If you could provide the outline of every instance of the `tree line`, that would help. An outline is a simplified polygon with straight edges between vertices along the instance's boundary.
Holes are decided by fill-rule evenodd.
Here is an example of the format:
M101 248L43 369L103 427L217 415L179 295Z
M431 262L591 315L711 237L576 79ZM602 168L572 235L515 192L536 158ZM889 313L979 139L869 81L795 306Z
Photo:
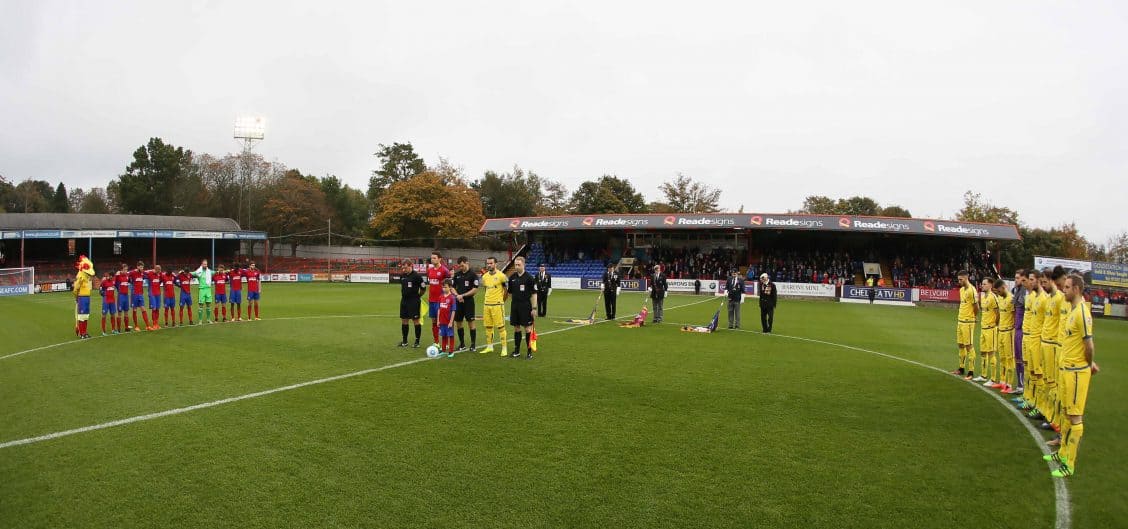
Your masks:
M518 165L507 171L488 170L475 180L445 158L430 164L416 153L411 143L381 144L374 154L378 162L364 191L350 186L334 175L315 176L248 152L218 156L194 152L154 137L134 151L128 167L104 187L67 189L65 185L30 179L14 184L0 175L0 210L11 212L108 213L232 217L244 228L265 231L272 237L291 236L290 244L326 242L329 221L337 244L366 244L378 239L382 244L415 243L437 239L472 239L486 218L579 214L658 213L717 213L722 192L681 173L657 186L663 200L648 202L629 180L609 173L584 182L574 190ZM1024 240L995 244L1002 253L1005 269L1011 270L1037 255L1128 262L1128 230L1099 245L1086 239L1072 223L1048 229L1027 226L1013 209L988 203L970 190L954 220L1016 224ZM883 205L866 195L838 199L812 194L794 213L911 217L910 211L898 205Z

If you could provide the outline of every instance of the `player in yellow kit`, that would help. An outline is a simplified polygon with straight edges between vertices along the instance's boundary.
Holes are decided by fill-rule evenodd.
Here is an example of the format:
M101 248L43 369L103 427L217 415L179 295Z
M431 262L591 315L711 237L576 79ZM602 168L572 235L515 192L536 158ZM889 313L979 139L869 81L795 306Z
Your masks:
M1045 296L1040 283L1042 273L1033 269L1027 272L1026 286L1028 290L1025 306L1025 311L1023 323L1023 340L1022 344L1026 373L1026 382L1024 386L1023 400L1019 407L1025 410L1030 410L1036 415L1036 403L1043 389L1041 361L1040 342L1042 323L1042 306Z
M1061 466L1050 474L1055 477L1066 477L1075 474L1078 447L1084 432L1083 417L1091 376L1101 371L1094 360L1092 315L1083 298L1084 280L1080 275L1072 274L1067 277L1063 290L1068 309L1063 331L1060 379L1062 408L1067 420L1063 420L1061 449L1055 454L1044 456L1045 460L1058 462Z
M997 302L999 319L998 326L998 340L997 353L999 368L998 382L992 386L1008 394L1013 386L1012 383L1017 383L1015 373L1014 334L1015 314L1014 299L1005 281L999 279L994 282L992 290Z
M1043 386L1045 390L1036 404L1045 420L1042 424L1043 429L1057 429L1055 413L1058 403L1057 374L1058 368L1060 317L1061 305L1065 303L1063 294L1057 287L1056 280L1065 273L1059 269L1052 271L1047 269L1043 271L1041 282L1045 295L1042 306L1043 323L1041 333L1041 357Z
M974 379L975 350L973 339L974 329L978 312L978 297L975 287L969 282L969 273L962 270L957 274L960 286L960 302L957 319L956 339L959 352L959 368L951 373L964 376L966 380Z
M994 282L992 278L984 277L980 283L980 290L982 294L980 328L980 351L981 367L980 376L972 379L973 382L980 382L987 386L993 386L996 382L995 376L998 366L996 353L998 346L998 327L999 315L997 298L992 290Z
M481 276L480 284L485 290L485 297L483 311L483 324L486 329L486 346L479 352L485 354L493 352L493 337L495 330L498 332L501 345L501 356L508 356L506 322L504 316L504 304L508 296L505 286L508 279L506 275L497 269L497 260L493 256L486 259L486 272Z

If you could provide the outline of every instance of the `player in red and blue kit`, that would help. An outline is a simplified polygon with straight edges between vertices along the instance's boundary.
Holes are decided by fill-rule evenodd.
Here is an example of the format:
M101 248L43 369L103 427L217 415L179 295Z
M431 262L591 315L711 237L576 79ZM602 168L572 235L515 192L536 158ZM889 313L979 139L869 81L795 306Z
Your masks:
M106 336L106 328L107 314L109 315L110 327L112 334L118 334L117 325L116 285L114 279L110 276L109 272L104 272L99 286L99 290L102 297L102 310L101 323L102 335Z
M229 273L229 277L231 289L230 302L233 321L241 321L242 285L242 271L237 267L233 267Z
M439 303L444 296L443 283L446 279L451 278L450 272L442 263L442 257L440 252L436 250L431 253L430 260L430 265L427 270L428 288L429 316L432 322L432 328L434 341L435 345L439 345L439 325L437 319L439 308Z
M247 296L248 304L247 311L248 319L251 319L251 312L253 308L255 320L260 320L259 314L260 284L260 273L254 262L250 262L247 269L243 270L243 276L247 284Z
M180 287L179 306L179 325L183 325L185 309L187 306L188 320L188 325L194 325L192 317L192 302L191 285L192 277L185 269L181 269L175 279L175 284Z
M223 322L227 322L227 286L229 278L223 265L219 265L217 271L212 277L215 288L215 307L213 307L213 322L219 321L221 308L222 308Z
M441 341L441 347L440 351L446 352L449 359L454 357L454 334L453 322L458 303L455 293L452 279L445 279L442 284L444 294L438 304L439 307L436 320L439 327L439 333Z
M133 330L141 330L137 317L137 311L140 309L146 330L152 330L149 322L149 318L144 305L144 289L145 281L144 262L138 261L136 267L128 273L132 287L131 302L131 309L133 320Z
M176 275L170 271L162 271L158 279L162 288L163 306L163 321L165 326L176 326L175 310L176 294Z
M162 267L159 265L155 265L154 269L148 270L145 273L149 288L149 306L152 325L150 330L155 330L159 329L159 314L161 306L161 293L162 283L160 278L162 274Z
M114 280L117 287L117 314L116 319L118 323L117 327L122 332L126 332L130 330L128 319L128 313L130 309L129 296L130 282L128 266L122 262L120 269L114 276Z

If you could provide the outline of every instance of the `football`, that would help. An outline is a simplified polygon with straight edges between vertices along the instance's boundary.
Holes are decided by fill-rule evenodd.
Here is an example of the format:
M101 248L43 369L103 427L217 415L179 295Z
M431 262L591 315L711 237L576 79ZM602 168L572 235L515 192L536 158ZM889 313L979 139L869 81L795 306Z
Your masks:
M429 358L435 358L440 357L441 353L439 349L436 345L431 345L426 348L426 353Z

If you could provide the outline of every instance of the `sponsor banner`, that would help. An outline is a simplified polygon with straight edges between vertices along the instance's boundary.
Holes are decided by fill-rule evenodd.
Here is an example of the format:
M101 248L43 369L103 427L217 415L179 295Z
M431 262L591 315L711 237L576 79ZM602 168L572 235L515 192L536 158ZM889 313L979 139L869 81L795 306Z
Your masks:
M912 290L905 288L894 288L876 287L875 300L902 302L912 302ZM868 300L871 287L848 285L843 285L842 290L841 297L847 299Z
M1107 304L1106 306L1105 313L1107 316L1124 318L1128 318L1128 305L1122 304Z
M679 230L721 228L826 231L845 231L916 234L997 240L1020 240L1017 226L927 219L825 215L753 214L689 214L589 215L487 219L481 228L482 232L533 231L551 231L601 229Z
M669 292L695 292L695 281L700 281L702 291L708 292L716 289L716 281L707 279L667 279ZM709 287L710 283L713 287Z
M1128 288L1128 264L1121 264L1096 261L1092 263L1092 284L1123 288Z
M959 289L944 289L922 288L915 288L916 294L913 300L939 302L959 302Z
M0 286L0 296L28 295L34 292L34 285L19 285L17 286Z
M1040 256L1035 256L1034 261L1034 267L1039 270L1061 266L1066 270L1077 270L1083 272L1087 272L1093 269L1093 263L1089 261L1085 261L1063 258Z
M349 274L339 274L335 273L330 275L330 280L334 282L346 282L350 280Z
M315 279L313 274L302 273L304 274L296 274L296 281L301 282L311 282Z
M152 230L24 230L20 231L2 231L2 239L62 239L85 238L134 238L219 239L266 240L266 232L214 232L192 231Z
M647 290L646 281L638 279L622 279L620 285L621 291L628 291L641 292ZM601 290L603 287L602 278L592 278L581 278L581 288L584 290ZM554 277L554 284L556 280Z
M581 282L581 278L577 277L552 277L552 289L571 290L582 290Z
M290 274L281 273L277 274L262 275L265 278L270 278L267 280L274 282L294 282L298 281L298 274Z
M312 275L312 280L315 281L329 281L329 274L325 273L315 273L313 274Z
M835 298L837 294L836 286L832 284L812 283L775 283L778 295L783 296L814 297L820 297Z
M61 235L62 238L115 238L117 233L115 230L62 230Z
M1106 302L1102 299L1094 299L1090 304L1090 309L1093 316L1104 316L1105 312Z
M348 281L356 283L381 283L398 282L400 277L397 273L394 280L388 273L353 273L348 275Z
M72 290L68 287L66 283L44 283L35 286L35 292L38 293L61 292L68 292Z

